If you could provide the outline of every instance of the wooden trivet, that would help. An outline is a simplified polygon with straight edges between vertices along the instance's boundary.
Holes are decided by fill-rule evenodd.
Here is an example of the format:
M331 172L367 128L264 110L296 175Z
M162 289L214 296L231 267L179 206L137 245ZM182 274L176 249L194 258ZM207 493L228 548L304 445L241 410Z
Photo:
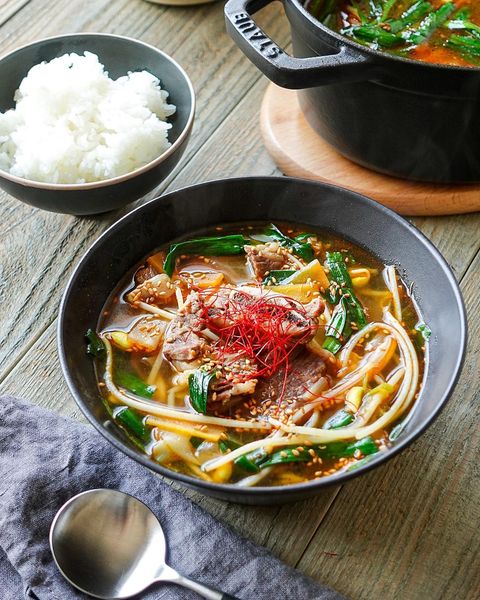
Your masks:
M342 156L322 139L311 127L304 117L299 105L296 92L270 84L264 96L261 111L261 128L264 141L269 152L277 165L285 175L322 181L348 188L370 197L404 215L442 215L473 212L480 209L480 185L448 185L417 183L384 175L355 164Z

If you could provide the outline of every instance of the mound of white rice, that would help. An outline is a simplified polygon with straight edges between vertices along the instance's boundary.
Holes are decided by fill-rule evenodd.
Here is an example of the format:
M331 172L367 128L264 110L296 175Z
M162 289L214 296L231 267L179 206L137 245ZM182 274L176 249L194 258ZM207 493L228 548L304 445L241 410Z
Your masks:
M15 95L16 108L0 114L0 168L20 177L47 183L81 183L98 181L125 174L155 159L170 146L167 135L171 125L165 120L176 111L174 106L167 103L168 92L161 89L159 80L147 71L130 73L114 81L110 78L95 54L85 52L84 56L66 54L49 62L35 65L23 80Z

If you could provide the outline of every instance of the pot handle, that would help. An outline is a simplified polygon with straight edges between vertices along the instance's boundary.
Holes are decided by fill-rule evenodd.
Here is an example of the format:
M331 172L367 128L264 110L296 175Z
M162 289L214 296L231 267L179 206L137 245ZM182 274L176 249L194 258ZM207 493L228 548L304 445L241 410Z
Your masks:
M372 78L374 64L370 58L346 46L340 46L338 53L322 56L303 58L292 57L279 47L275 43L261 28L257 26L251 15L275 0L228 0L225 6L225 14L227 31L247 57L272 81L278 85L286 88L295 89L314 87L344 81L364 81Z

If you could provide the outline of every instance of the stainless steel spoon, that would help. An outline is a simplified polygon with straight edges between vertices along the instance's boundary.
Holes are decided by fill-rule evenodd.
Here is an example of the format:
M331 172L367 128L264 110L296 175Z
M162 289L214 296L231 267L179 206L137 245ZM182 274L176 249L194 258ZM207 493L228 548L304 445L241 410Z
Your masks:
M136 498L118 491L106 489L94 489L82 493L70 499L56 514L50 529L50 546L56 564L63 576L80 591L105 600L127 598L142 592L155 582L172 582L193 590L208 600L239 600L234 597L182 576L165 563L166 540L160 523L148 507Z

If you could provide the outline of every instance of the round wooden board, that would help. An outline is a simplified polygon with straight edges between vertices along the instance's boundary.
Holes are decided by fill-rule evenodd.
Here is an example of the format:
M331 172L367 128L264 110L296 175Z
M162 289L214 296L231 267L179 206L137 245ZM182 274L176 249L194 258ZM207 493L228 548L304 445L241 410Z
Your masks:
M473 212L480 209L480 185L448 185L417 183L384 175L355 164L338 153L313 130L304 117L299 105L296 92L270 84L264 96L261 111L261 130L266 147L277 165L286 175L322 181L342 186L370 197L404 215L443 215Z

